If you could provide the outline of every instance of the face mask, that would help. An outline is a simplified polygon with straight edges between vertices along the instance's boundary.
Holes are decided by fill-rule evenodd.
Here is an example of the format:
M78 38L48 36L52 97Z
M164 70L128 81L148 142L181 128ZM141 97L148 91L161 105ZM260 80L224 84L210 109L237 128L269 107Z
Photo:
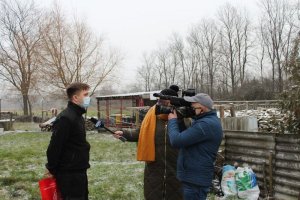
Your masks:
M84 96L83 101L81 105L83 108L86 108L90 106L91 98L89 97L85 97Z

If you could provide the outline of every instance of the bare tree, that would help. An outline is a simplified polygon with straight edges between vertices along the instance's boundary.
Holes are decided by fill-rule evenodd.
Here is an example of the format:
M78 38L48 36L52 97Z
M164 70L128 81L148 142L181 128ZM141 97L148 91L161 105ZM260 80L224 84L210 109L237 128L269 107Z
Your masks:
M170 84L169 78L170 70L170 64L169 53L168 48L165 48L161 47L161 49L160 47L156 53L157 59L157 65L156 65L158 70L157 71L158 75L162 81L161 83L160 81L161 86L165 87L163 88L168 88Z
M263 34L262 36L263 31L262 28L264 27L258 27L255 35L256 37L256 50L254 54L254 58L256 59L256 62L258 66L260 71L261 83L263 83L263 79L264 77L263 72L265 67L263 66L265 65L264 63L266 55L266 48L264 43Z
M180 66L181 66L182 82L182 89L187 89L187 74L186 76L187 70L186 65L185 50L184 41L180 35L175 33L173 35L173 49L176 51L179 58Z
M220 43L219 39L218 28L215 23L214 20L210 19L205 19L201 21L201 23L194 27L193 28L190 32L188 38L189 43L196 48L195 52L197 56L198 60L198 63L202 63L201 62L200 58L203 58L205 65L207 76L207 84L209 85L208 92L213 98L214 94L214 87L215 75L217 70L219 59L219 54L218 50ZM199 67L203 67L203 65L199 65Z
M226 96L229 98L248 98L244 94L242 89L250 86L252 82L257 83L255 71L259 67L262 88L269 91L273 81L273 92L278 91L282 91L287 63L291 49L291 42L295 38L299 22L300 4L298 0L260 0L261 15L258 22L249 18L247 10L243 9L227 4L219 8L215 19L203 19L198 25L193 25L186 38L175 33L168 39L169 43L159 50L155 51L154 62L155 69L153 73L156 80L153 89L160 89L167 86L172 83L178 81L183 90L192 87L198 91L205 91L215 98ZM268 71L272 71L272 81L267 74ZM273 98L269 95L261 95L261 98ZM257 26L256 33L252 30Z
M290 54L291 45L291 41L295 38L296 32L296 25L297 9L294 9L290 1L282 0L261 0L260 5L262 14L260 22L261 23L263 39L268 53L268 56L272 66L273 91L275 91L275 84L276 82L275 77L276 74L278 79L278 84L277 88L279 92L283 92L283 79L284 71L283 67L287 61Z
M236 89L238 81L238 69L236 57L237 53L237 51L235 47L236 37L234 27L235 29L235 21L238 16L237 11L234 7L228 4L227 3L224 7L220 8L218 15L220 23L220 28L221 28L220 32L221 40L221 47L220 51L222 55L222 59L223 67L228 69L230 73L230 78L232 94L234 96L236 92Z
M9 1L1 0L0 26L0 75L3 80L9 82L17 90L21 93L23 101L23 109L24 115L32 115L32 108L29 97L30 91L34 84L37 80L36 73L39 67L39 52L38 48L41 40L39 28L39 22L41 18L40 12L35 5L33 1L29 3L25 3L20 1L14 0Z
M218 13L219 22L220 22L221 47L220 51L222 55L222 61L223 66L229 70L232 94L232 96L235 96L237 87L243 84L245 76L247 61L249 53L250 44L249 35L249 30L250 22L245 11L242 13L232 5L226 4L225 6L221 7Z
M143 55L143 65L139 68L137 69L138 77L141 78L141 84L144 85L144 91L151 91L153 86L154 78L155 74L154 65L154 56L152 55L147 55L145 52Z
M249 53L249 49L251 46L250 42L251 43L249 35L250 23L249 19L248 18L246 10L243 10L243 15L242 13L238 13L238 15L235 21L236 40L235 44L237 51L238 63L240 75L240 82L241 86L243 85L245 77L246 67L248 61Z
M196 48L192 47L187 48L186 51L185 55L186 59L186 65L187 63L186 70L186 88L190 88L192 87L192 83L195 78L195 73L198 67L198 61L196 52Z
M178 55L176 47L175 48L176 41L174 41L174 34L173 37L170 38L169 43L169 54L171 62L170 65L170 80L171 84L179 84L180 73L178 69L180 64L180 56Z
M63 16L59 6L55 5L53 9L45 17L47 22L43 24L42 36L43 46L42 54L44 63L42 72L48 74L47 79L48 83L58 88L64 89L66 87L72 82L84 82L90 84L92 89L91 96L95 91L113 72L119 65L121 61L120 55L117 51L109 49L105 49L104 43L102 39L95 36L91 30L87 27L86 23L75 18L73 22L70 22Z

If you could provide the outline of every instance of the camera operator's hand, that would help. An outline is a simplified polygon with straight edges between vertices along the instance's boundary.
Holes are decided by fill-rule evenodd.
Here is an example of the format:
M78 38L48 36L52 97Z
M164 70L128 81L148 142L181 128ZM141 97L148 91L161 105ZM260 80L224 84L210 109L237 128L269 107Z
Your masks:
M118 139L122 136L123 136L123 131L115 131L113 136Z
M177 119L177 115L176 110L173 110L173 113L170 113L168 116L168 120L175 119Z

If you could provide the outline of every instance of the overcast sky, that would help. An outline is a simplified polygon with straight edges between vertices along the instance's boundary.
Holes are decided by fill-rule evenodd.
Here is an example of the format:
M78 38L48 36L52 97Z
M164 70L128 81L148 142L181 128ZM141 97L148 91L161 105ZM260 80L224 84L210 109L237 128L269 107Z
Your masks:
M124 56L123 68L121 74L127 74L123 79L122 85L127 84L134 79L136 68L140 65L143 52L149 52L158 47L159 44L163 44L173 32L177 32L183 35L188 31L192 24L199 22L202 18L214 16L219 7L223 5L227 2L240 7L247 7L249 11L250 16L255 16L257 8L257 0L166 0L78 0L57 0L68 16L72 17L76 13L79 17L83 17L95 33L104 36L107 42L117 48L120 49ZM49 6L53 3L48 0L35 0L41 6Z

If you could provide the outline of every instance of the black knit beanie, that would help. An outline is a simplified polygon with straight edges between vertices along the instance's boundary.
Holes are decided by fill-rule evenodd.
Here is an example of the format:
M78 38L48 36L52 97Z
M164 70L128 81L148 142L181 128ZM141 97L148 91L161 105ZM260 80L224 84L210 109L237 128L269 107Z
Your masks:
M161 94L170 96L174 96L178 97L178 93L177 92L179 91L179 87L176 85L172 85L167 89L165 89L160 92Z

